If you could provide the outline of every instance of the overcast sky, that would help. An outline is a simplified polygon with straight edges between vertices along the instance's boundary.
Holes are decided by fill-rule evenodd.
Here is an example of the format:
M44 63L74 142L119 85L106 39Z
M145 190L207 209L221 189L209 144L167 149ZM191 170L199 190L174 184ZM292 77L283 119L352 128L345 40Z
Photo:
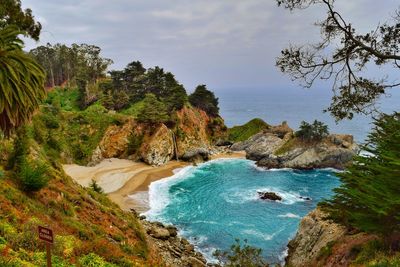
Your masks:
M127 63L139 59L146 67L159 66L175 74L177 78L190 92L198 84L207 84L210 89L243 88L285 88L293 85L289 78L281 74L275 66L275 59L282 49L290 43L303 43L318 39L319 31L313 24L316 20L325 18L325 11L318 7L292 13L282 8L277 7L275 0L98 0L21 0L24 8L29 7L43 26L40 42L26 41L27 49L46 43L86 43L101 46L104 56L115 60L112 69L122 69ZM354 26L368 31L380 22L385 22L399 4L397 0L337 0L337 7Z

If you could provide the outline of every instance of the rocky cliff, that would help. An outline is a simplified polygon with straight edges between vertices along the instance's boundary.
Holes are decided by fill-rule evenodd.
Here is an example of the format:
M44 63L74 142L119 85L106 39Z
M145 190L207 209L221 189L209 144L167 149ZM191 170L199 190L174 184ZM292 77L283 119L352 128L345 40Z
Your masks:
M302 169L323 168L330 167L339 169L343 169L346 165L350 163L353 157L358 152L358 147L351 135L342 135L332 134L319 141L305 141L299 138L295 137L293 131L286 123L282 123L282 125L274 126L264 130L245 141L233 144L231 150L246 150L247 158L257 161L257 165L266 168L291 168Z
M139 123L132 119L127 120L124 124L119 126L115 125L110 126L106 131L102 139L92 155L91 164L95 164L106 158L128 158L138 160L142 160L148 164L153 165L161 165L176 157L186 160L202 161L207 159L210 153L212 141L225 134L225 127L222 118L210 118L204 111L194 108L185 107L176 113L176 120L175 125L158 124L154 125Z
M320 209L316 209L302 219L297 233L294 239L290 241L288 245L289 251L286 260L286 264L289 266L311 266L311 263L317 259L322 248L323 248L344 236L347 230L342 226L325 219L326 215Z
M314 266L335 267L341 267L350 266L352 262L356 259L361 246L377 238L376 236L360 232L351 232L343 226L328 219L326 214L318 208L311 212L301 220L300 226L294 239L289 242L288 247L288 255L286 259L286 266L292 267L310 267Z

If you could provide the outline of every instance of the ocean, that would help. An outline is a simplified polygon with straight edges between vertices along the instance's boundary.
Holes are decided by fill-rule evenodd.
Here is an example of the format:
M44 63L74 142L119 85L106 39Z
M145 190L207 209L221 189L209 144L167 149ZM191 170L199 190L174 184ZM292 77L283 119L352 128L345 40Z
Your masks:
M228 127L243 124L254 118L261 118L266 122L274 125L279 124L283 121L287 121L293 129L297 129L301 121L311 122L316 119L326 123L332 133L352 134L357 142L363 142L372 128L372 120L371 116L357 115L351 120L344 120L336 123L330 114L322 111L329 106L332 92L328 89L306 89L293 87L286 89L251 89L247 88L233 89L219 89L215 90L216 95L219 99L220 113ZM378 103L382 111L388 113L395 111L400 111L400 89L393 89L388 97L382 97Z
M220 159L194 166L186 167L178 171L174 176L151 183L149 191L150 210L145 214L149 220L158 221L177 226L180 234L188 239L211 262L216 260L213 256L213 252L217 249L223 251L227 251L237 238L242 241L247 240L249 245L262 249L262 255L270 263L281 263L284 259L288 241L294 237L299 223L302 217L315 208L318 202L332 195L332 189L339 186L340 182L332 170L314 170L310 171L284 170L265 170L257 167L253 161L242 159ZM282 197L282 201L261 200L257 192L272 192Z

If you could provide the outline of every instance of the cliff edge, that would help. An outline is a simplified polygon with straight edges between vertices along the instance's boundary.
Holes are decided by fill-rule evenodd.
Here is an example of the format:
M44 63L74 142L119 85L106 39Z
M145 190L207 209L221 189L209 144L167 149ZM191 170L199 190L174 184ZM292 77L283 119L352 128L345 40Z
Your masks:
M297 169L330 168L342 169L348 164L350 164L353 157L359 150L358 146L354 141L352 135L347 135L331 134L318 140L313 140L307 141L295 136L294 132L285 122L277 126L272 126L254 135L245 141L234 143L231 148L233 150L245 150L248 159L255 160L258 166L269 169L274 168L292 168Z

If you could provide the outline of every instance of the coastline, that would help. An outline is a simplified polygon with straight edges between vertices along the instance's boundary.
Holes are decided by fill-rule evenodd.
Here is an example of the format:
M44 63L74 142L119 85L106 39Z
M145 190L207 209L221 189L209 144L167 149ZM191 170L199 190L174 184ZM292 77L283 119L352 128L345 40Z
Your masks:
M81 166L74 164L63 165L64 171L78 183L85 187L89 186L92 179L96 181L103 189L110 199L117 204L124 210L134 209L139 212L143 212L149 209L148 202L148 195L149 185L153 182L172 176L175 170L192 164L188 162L178 161L172 161L160 166L151 166L141 162L136 162L128 160L112 158L103 160L102 162L92 167ZM210 160L225 158L245 158L245 151L220 153L211 156ZM132 197L133 194L137 197Z

